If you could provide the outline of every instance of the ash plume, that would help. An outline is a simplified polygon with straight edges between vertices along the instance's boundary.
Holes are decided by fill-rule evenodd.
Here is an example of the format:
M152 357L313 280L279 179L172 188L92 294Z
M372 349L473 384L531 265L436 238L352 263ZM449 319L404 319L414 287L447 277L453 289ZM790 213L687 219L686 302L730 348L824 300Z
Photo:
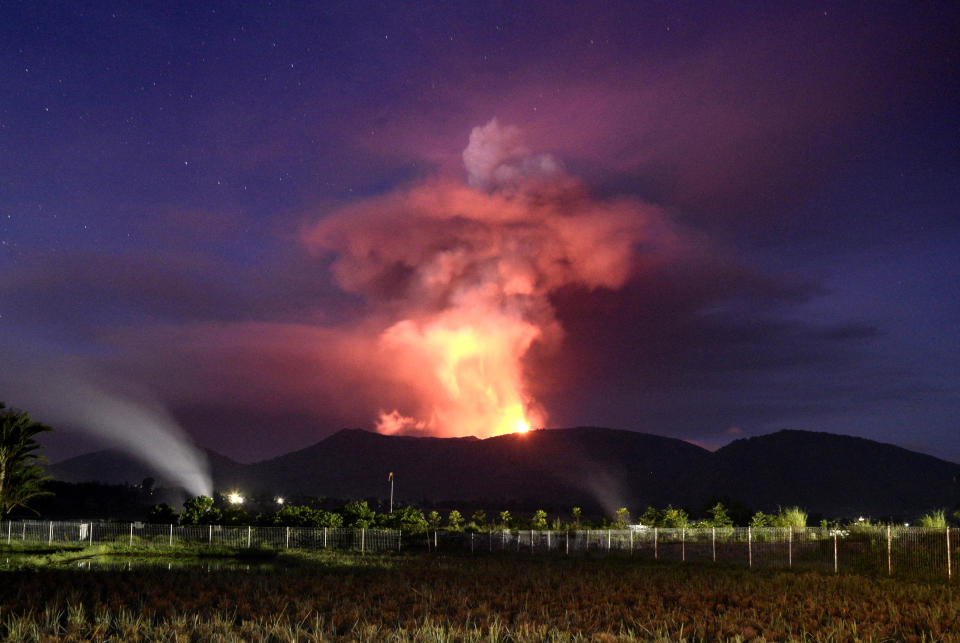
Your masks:
M306 243L317 252L334 254L333 271L339 286L366 299L375 332L375 376L406 392L403 408L381 408L377 427L381 432L483 437L546 425L548 414L532 395L524 371L524 358L535 343L548 350L558 348L564 335L550 302L550 293L570 285L593 289L618 289L633 275L638 253L664 253L676 240L668 221L657 208L633 199L598 200L592 197L581 182L564 171L560 162L548 154L533 154L523 144L520 130L493 121L472 130L463 158L467 182L436 178L413 187L355 203L330 215L305 232Z

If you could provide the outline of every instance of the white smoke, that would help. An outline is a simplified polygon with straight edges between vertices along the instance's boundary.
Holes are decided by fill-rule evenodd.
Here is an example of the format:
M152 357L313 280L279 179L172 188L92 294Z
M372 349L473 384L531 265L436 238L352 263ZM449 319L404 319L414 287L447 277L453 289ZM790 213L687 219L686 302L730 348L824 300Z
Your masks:
M524 177L546 177L558 174L563 170L559 161L549 154L532 155L530 150L522 144L520 129L513 126L501 126L495 117L485 125L474 127L471 132L468 145L461 154L468 176L468 182L471 186L486 188L506 185Z
M55 428L59 426L83 431L129 453L151 467L169 482L180 486L192 495L211 495L213 486L205 454L194 446L165 408L158 404L142 399L134 400L133 396L108 392L101 386L92 383L89 376L49 371L39 372L35 367L14 368L0 377L6 404L29 411L31 416ZM17 374L15 381L10 372Z

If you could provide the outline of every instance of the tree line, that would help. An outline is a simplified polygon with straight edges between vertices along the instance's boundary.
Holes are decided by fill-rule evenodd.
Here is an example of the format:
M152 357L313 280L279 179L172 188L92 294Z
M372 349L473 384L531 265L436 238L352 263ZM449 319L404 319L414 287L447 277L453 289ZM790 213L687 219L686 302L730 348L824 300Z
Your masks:
M318 509L305 505L285 505L272 512L250 513L224 493L214 497L200 496L187 500L180 512L165 503L155 505L149 509L148 521L156 523L192 525L204 524L276 526L320 528L370 528L399 529L412 532L435 530L476 532L502 529L565 530L594 529L625 529L634 524L660 528L731 527L735 523L723 502L714 503L701 518L693 520L686 510L669 506L663 509L649 507L634 520L626 507L618 508L612 515L592 520L585 519L581 507L573 507L564 515L549 515L547 511L539 509L528 515L516 515L507 509L491 514L480 508L468 516L455 509L443 515L436 510L424 511L414 506L403 506L391 512L377 512L365 500L350 501L337 510ZM770 514L756 512L749 523L754 526L806 527L807 514L796 506Z

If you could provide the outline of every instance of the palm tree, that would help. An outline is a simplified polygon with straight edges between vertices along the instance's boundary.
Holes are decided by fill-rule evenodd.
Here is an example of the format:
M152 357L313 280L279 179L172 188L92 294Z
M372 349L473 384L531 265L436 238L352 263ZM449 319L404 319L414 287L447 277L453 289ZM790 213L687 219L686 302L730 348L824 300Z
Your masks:
M33 438L40 433L52 430L45 425L32 421L27 413L14 410L4 410L5 406L0 402L0 519L16 507L26 507L28 501L39 496L50 495L43 488L43 483L49 478L40 465L47 461L36 453L42 446Z

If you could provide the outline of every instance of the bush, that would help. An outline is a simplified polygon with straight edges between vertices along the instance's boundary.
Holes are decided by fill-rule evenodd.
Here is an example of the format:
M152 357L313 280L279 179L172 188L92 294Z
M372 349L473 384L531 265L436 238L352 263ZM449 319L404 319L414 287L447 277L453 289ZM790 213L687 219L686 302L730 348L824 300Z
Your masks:
M945 529L947 526L946 518L944 510L936 510L922 516L918 522L918 526L925 528L938 529Z

